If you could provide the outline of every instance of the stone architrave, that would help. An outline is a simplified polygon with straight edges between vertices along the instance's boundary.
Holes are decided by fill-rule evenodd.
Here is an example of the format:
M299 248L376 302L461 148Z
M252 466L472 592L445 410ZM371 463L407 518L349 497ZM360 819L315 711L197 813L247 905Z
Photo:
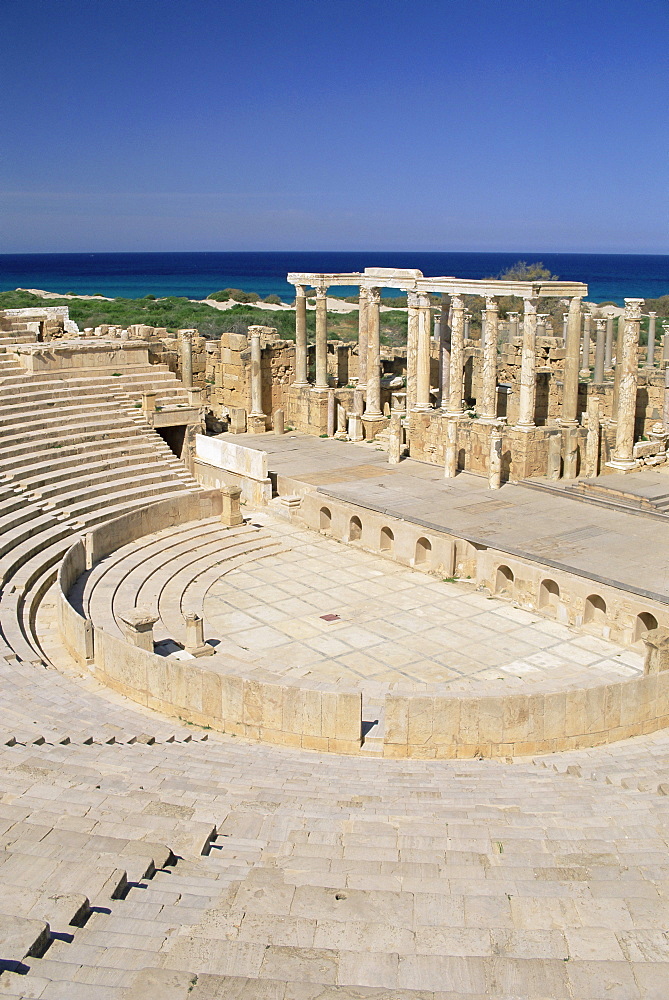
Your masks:
M450 305L449 297L443 292L441 298L441 305L439 317L439 404L442 408L446 408L448 404L450 369L451 343L451 331L449 319Z
M193 331L189 329L180 330L181 360L182 385L189 390L193 385Z
M186 639L184 648L191 656L198 657L212 655L216 650L204 641L204 623L202 617L194 611L189 611L184 614L186 629Z
M463 413L463 389L464 345L463 341L464 323L464 305L462 297L458 294L454 293L451 300L451 345L448 414L456 417Z
M409 291L407 295L407 307L408 311L407 320L407 412L414 408L416 403L417 362L419 331L419 301L417 292Z
M249 326L248 330L251 352L251 367L250 371L251 393L251 408L249 416L256 418L262 418L265 416L262 406L262 384L261 361L261 328L257 326Z
M367 396L365 417L371 419L381 419L383 415L381 408L381 372L380 349L380 288L371 286L368 290L368 344L367 377Z
M589 396L587 403L587 430L585 464L585 473L587 477L596 477L599 472L600 426L600 419L599 398L595 396Z
M524 298L523 338L521 362L519 412L517 426L522 429L535 426L534 418L536 397L536 315L537 298Z
M358 345L358 388L366 390L367 380L368 350L368 289L362 285L359 289Z
M647 356L646 363L646 367L653 368L655 363L655 350L656 328L656 323L657 313L653 311L649 311L648 315L649 319L648 328Z
M581 354L581 372L585 375L589 375L590 369L590 354L591 332L592 312L586 311L583 318L583 328Z
M593 382L598 385L604 381L605 359L606 335L606 320L602 318L595 319L596 333L595 359Z
M485 420L495 420L497 415L497 353L498 331L498 303L494 297L486 297L486 306L482 318L482 328L485 332L483 347L482 370L482 394L480 410L480 417Z
M297 285L295 305L296 315L295 379L293 385L297 387L303 387L308 385L308 358L307 335L306 288L302 285Z
M604 366L607 371L612 368L613 346L613 313L606 316L606 329L605 352L605 357Z
M457 461L458 457L457 446L457 438L458 420L457 415L447 415L444 417L445 429L445 451L444 478L454 478L457 473Z
M328 388L327 365L327 287L319 286L316 291L316 365L314 389L321 391Z
M569 305L564 365L563 396L561 423L563 427L577 427L579 376L580 323L581 298L573 297ZM565 458L565 477L574 478L576 474L575 469L572 477L567 475Z
M612 458L608 465L616 470L627 471L638 465L633 456L637 390L639 329L643 299L625 298L625 307L622 352L620 367L615 450Z
M491 428L489 455L488 478L488 485L490 490L496 490L501 487L502 465L502 426L498 424L494 424Z
M430 302L428 293L420 292L418 296L418 335L416 369L416 399L414 409L418 411L426 411L431 408L430 395L430 345L431 323Z

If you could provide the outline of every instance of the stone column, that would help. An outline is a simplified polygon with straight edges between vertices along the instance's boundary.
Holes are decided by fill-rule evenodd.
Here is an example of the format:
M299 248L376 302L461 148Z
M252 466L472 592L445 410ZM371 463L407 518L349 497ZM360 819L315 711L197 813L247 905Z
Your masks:
M577 418L578 408L580 328L580 320L581 298L572 298L569 306L564 365L563 390L563 400L561 422L563 426L576 426L578 422Z
M366 417L376 419L382 418L381 403L381 376L380 353L380 291L378 287L368 289L368 339Z
M625 298L625 308L624 325L618 399L618 413L615 448L612 460L607 464L616 469L625 471L634 468L637 464L633 457L634 435L636 409L639 329L643 299L631 299Z
M367 378L368 348L368 289L360 286L359 293L358 345L358 387L366 390Z
M181 350L181 365L182 383L184 387L190 389L193 385L193 330L180 330Z
M441 306L439 318L439 404L444 410L448 403L450 372L451 342L451 332L449 320L450 305L448 296L442 292L441 299Z
M511 341L518 336L519 330L519 324L518 322L519 312L509 312L507 315L509 323L509 340Z
M146 390L142 392L142 411L146 414L154 413L156 410L156 402L157 392L154 390Z
M406 404L408 413L414 408L416 401L417 358L419 329L419 294L413 291L407 291L407 305L408 309L407 318L407 395Z
M591 327L592 315L590 311L586 311L583 318L583 328L581 354L581 373L588 376L590 372L589 363L591 332Z
M445 415L444 419L445 427L445 453L444 478L454 478L457 473L457 432L458 422L457 415Z
M569 314L564 312L563 317L562 338L565 344L567 339L567 334Z
M598 475L599 469L600 425L599 398L595 396L589 396L587 403L587 420L588 422L587 431L585 465L585 473L587 477L594 477Z
M431 323L430 301L428 293L420 292L418 296L418 336L416 374L416 400L414 409L420 411L426 411L431 408L430 391L430 345Z
M262 389L260 328L256 326L249 326L248 331L248 335L250 340L251 354L251 367L250 371L251 385L251 404L250 417L263 418L264 414L262 406Z
M398 413L391 413L389 428L388 457L388 464L397 464L401 461L402 453L402 426L401 415Z
M323 390L328 388L327 365L327 287L321 286L316 289L316 368L314 390Z
M612 400L612 415L611 422L615 423L617 420L619 401L619 391L622 366L621 362L623 350L623 346L625 325L625 317L622 315L618 317L617 330L614 379L614 386Z
M606 329L605 352L605 357L604 366L607 371L612 368L613 346L613 315L609 314L606 318Z
M186 632L185 650L193 656L199 657L215 654L215 648L206 643L204 639L204 623L202 618L196 611L189 611L184 613Z
M536 396L536 313L537 299L524 298L523 338L521 364L519 412L517 426L524 428L530 428L535 426L534 419Z
M494 490L501 488L502 458L502 429L500 425L494 425L491 429L489 456L488 483L489 489Z
M549 433L548 441L547 478L550 480L555 481L559 480L561 475L562 453L562 431L556 430Z
M463 370L464 348L463 340L464 326L464 304L460 294L452 294L451 303L452 316L451 329L451 345L448 414L458 416L463 413L462 399L463 389Z
M596 342L595 355L594 376L593 380L595 384L601 384L604 380L605 358L606 336L606 320L599 318L595 320L596 330Z
M662 326L663 332L663 341L662 364L669 364L669 324L664 322Z
M669 365L665 369L664 391L663 408L663 421L665 430L669 433Z
M497 413L497 352L498 330L498 303L494 297L486 297L486 307L482 314L482 328L485 332L483 347L482 370L482 393L480 411L480 417L485 420L495 420Z
M308 385L308 358L307 333L306 288L302 285L297 285L295 306L296 314L296 333L295 378L293 385L300 387Z
M272 422L272 427L275 435L283 435L285 432L285 415L283 409L278 409L274 411Z
M331 388L328 390L327 411L327 433L329 437L334 437L336 426L336 405L335 390Z
M657 313L652 311L648 313L649 320L648 329L647 360L646 361L646 367L653 368L655 361L655 349L656 321Z
M465 312L464 316L463 337L464 342L467 343L470 338L470 331L471 315L469 312Z

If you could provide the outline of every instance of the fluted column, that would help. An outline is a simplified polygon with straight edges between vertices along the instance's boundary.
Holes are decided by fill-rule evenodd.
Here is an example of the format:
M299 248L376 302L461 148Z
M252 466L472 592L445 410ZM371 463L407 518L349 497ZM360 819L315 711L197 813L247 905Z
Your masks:
M486 297L486 307L482 315L483 350L482 369L482 394L480 410L481 419L490 420L496 419L497 409L497 353L498 331L498 303L494 297Z
M565 348L562 415L561 420L562 426L576 426L578 410L579 364L581 308L581 299L577 297L570 300Z
M414 410L425 411L430 409L430 345L431 323L430 301L428 293L420 292L418 296L418 334L416 372L416 400Z
M523 339L521 361L519 413L517 425L522 428L530 428L534 426L534 419L536 396L536 313L537 299L524 298Z
M605 370L609 370L612 366L613 346L613 315L609 314L606 318L605 360L604 363Z
M369 288L368 293L368 345L367 366L366 417L375 419L383 416L381 409L381 379L380 356L380 288Z
M638 362L638 347L641 310L644 299L626 299L622 347L622 355L618 363L620 367L620 374L618 396L618 416L616 430L616 441L613 457L609 465L616 469L625 470L635 467L636 463L633 457L634 435L636 409Z
M314 389L321 390L328 388L327 367L327 287L321 286L316 289L316 368Z
M366 389L367 381L368 329L368 289L360 286L359 293L358 347L358 381L357 386L361 389Z
M562 336L563 341L566 345L569 314L565 312L562 317L563 322L562 331Z
M296 317L296 340L295 369L295 378L293 385L302 387L308 385L308 359L307 336L306 293L306 288L302 285L297 285L295 305Z
M614 424L617 420L619 401L619 391L622 368L621 360L622 358L625 323L625 316L621 314L618 318L617 327L614 380L614 384L612 400L612 421Z
M463 413L462 399L463 389L464 329L464 304L460 294L454 294L451 299L452 320L451 325L451 346L448 414L454 416L458 416Z
M602 318L595 319L596 333L595 360L594 371L594 384L601 384L604 380L605 357L606 337L606 320Z
M519 330L518 318L520 313L516 312L508 312L507 316L509 323L509 340L511 341L518 336Z
M651 310L648 314L649 320L648 331L647 354L646 367L653 368L655 361L655 348L656 326L656 321L657 313Z
M417 352L418 348L419 316L419 306L418 293L408 290L407 297L407 375L406 400L407 414L413 409L416 403Z
M442 409L447 409L450 375L451 333L449 319L450 304L448 295L441 293L441 306L439 318L439 402Z
M264 417L262 405L261 348L261 344L260 340L261 332L258 327L250 326L248 329L248 335L250 340L251 356L251 406L250 417Z
M183 386L189 389L193 387L193 330L181 330L181 360L182 382Z
M592 315L590 311L586 311L583 320L583 329L581 355L581 370L584 375L589 375L589 363L591 332L591 327Z

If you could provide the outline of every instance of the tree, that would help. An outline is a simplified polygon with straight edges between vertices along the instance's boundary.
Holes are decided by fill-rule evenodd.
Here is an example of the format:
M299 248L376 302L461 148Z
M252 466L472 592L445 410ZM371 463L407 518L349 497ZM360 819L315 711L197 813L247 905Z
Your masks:
M525 261L519 260L510 267L504 270L497 275L498 279L505 280L528 281L543 281L558 280L558 276L552 273L544 266L542 262L534 262L529 264Z

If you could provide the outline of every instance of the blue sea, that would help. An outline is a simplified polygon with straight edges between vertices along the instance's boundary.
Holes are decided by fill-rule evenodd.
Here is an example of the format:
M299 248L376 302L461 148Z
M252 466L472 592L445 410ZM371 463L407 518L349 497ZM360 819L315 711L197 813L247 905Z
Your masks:
M294 289L285 280L288 271L326 273L361 271L367 266L419 268L426 276L491 277L518 261L540 262L563 280L576 280L588 283L590 301L614 301L622 305L625 297L655 298L669 293L669 255L559 254L549 253L321 252L290 252L92 253L0 255L0 291L22 288L34 288L63 293L100 294L110 297L177 296L201 299L213 292L229 287L241 288L265 296L275 293L287 301L294 299ZM344 294L355 294L356 288L338 290ZM383 293L392 296L390 288Z

